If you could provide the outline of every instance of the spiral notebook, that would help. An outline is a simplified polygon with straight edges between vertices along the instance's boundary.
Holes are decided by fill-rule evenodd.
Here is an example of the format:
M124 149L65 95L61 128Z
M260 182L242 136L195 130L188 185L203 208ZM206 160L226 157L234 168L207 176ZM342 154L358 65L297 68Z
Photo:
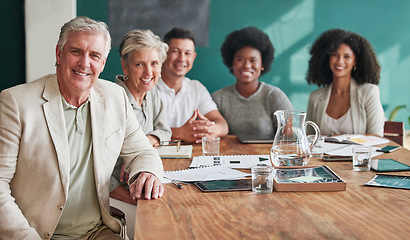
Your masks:
M244 178L251 175L222 165L217 166L203 167L186 169L182 170L172 171L168 171L164 172L165 181L162 182L167 182L166 179L170 180L174 180L180 182L188 182L207 181L212 180L235 179L239 179Z
M240 169L250 169L254 165L258 163L265 163L271 166L271 162L269 160L269 155L215 155L213 156L199 156L193 157L190 167L212 166L221 165L227 166L231 168Z

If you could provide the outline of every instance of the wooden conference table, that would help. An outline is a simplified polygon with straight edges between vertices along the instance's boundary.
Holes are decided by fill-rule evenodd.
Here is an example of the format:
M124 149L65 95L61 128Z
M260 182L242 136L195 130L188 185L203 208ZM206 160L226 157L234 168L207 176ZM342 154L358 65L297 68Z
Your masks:
M257 195L249 191L203 193L195 185L184 185L184 189L179 189L173 184L165 184L165 192L163 197L157 200L139 200L137 209L135 231L135 239L373 239L410 239L410 190L373 187L362 186L376 174L374 171L364 172L353 172L351 162L335 162L325 163L318 159L311 159L308 165L319 165L326 164L347 183L346 191L328 192L274 192L270 194ZM221 138L220 155L249 154L269 154L272 144L241 144L235 136L231 135ZM191 159L163 159L165 171L172 170L186 169L190 165ZM375 157L376 158L392 158L410 165L410 151L402 148L397 151ZM202 150L200 144L194 144L193 156L202 155ZM410 172L394 173L400 175L410 175Z

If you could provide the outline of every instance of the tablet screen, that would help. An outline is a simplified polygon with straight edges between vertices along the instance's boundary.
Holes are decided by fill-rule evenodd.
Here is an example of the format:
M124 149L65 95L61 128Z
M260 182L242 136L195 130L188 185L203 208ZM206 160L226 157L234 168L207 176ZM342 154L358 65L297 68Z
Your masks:
M251 179L242 179L238 180L215 180L209 181L195 182L195 185L200 189L205 192L212 191L241 191L252 190L252 184Z
M410 171L410 166L392 159L372 159L371 162L371 167L374 171L381 172L385 172L404 171Z

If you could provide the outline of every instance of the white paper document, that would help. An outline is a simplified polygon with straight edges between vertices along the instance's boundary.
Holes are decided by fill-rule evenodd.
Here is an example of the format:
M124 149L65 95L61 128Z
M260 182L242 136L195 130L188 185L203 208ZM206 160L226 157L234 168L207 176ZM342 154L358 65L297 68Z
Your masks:
M317 152L330 155L341 156L353 156L352 148L357 147L359 146L356 144L345 144L331 143L325 142L324 146L321 148L315 147L312 152ZM371 147L372 151L372 157L374 157L383 154L382 152L377 152L376 150L381 148L377 147Z
M341 134L343 135L339 135L328 137L326 137L326 141L331 142L343 143L352 144L357 144L365 146L370 146L388 143L389 141L388 139L382 138L381 137L353 134Z
M161 182L166 183L170 180L174 180L180 182L192 182L201 181L216 180L239 179L247 177L252 174L245 173L228 167L227 166L219 165L220 166L204 167L187 169L174 171L167 171L163 174L165 179Z
M212 166L221 165L227 166L231 168L240 169L250 169L254 165L258 163L264 163L268 165L272 165L269 159L269 155L216 155L214 156L199 156L193 157L190 167Z

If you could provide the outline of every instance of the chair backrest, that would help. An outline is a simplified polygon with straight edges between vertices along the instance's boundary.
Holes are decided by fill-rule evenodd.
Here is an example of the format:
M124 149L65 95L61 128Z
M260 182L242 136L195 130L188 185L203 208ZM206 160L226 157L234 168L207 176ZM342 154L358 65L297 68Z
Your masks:
M384 137L389 139L403 146L404 142L404 122L385 121L384 130Z

